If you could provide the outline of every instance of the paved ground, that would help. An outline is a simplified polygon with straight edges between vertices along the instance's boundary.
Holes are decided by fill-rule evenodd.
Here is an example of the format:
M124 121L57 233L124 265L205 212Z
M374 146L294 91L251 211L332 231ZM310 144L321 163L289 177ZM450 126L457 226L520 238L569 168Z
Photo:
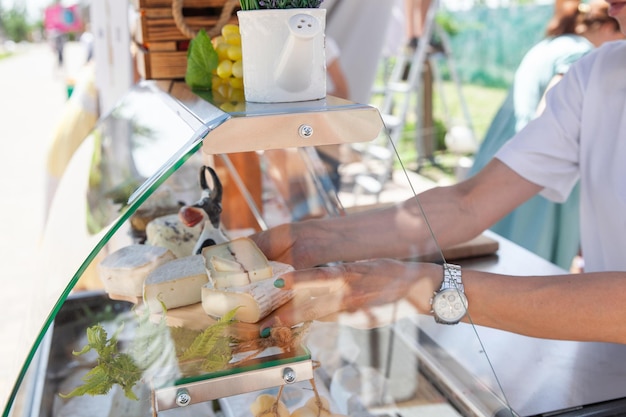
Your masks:
M37 287L37 280L46 278L36 273L38 244L43 224L43 215L45 174L44 161L47 144L60 117L67 97L66 78L72 75L83 62L84 53L79 44L67 44L65 65L62 69L57 66L55 55L47 44L20 46L16 54L0 61L0 191L3 197L0 204L0 253L2 289L0 293L0 304L2 311L0 318L0 334L2 338L0 345L0 409L4 410L7 398L24 359L32 343L32 334L36 332L41 323L31 317L32 299Z

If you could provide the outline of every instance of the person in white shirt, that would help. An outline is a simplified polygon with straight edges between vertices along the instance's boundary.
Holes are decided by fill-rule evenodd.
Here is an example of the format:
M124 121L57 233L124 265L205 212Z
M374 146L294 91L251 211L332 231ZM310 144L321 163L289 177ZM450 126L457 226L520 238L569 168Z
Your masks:
M558 201L565 199L576 183L580 181L582 251L585 255L585 274L522 277L463 270L462 275L467 299L468 315L473 323L536 337L626 343L623 321L626 314L626 84L626 41L615 41L603 45L576 62L562 79L547 95L545 110L505 145L485 168L473 177L452 186L434 188L402 203L375 211L365 211L347 216L286 224L252 236L269 259L290 263L299 270L276 279L275 286L287 289L309 281L326 280L345 290L335 306L315 309L316 299L312 298L294 309L284 308L261 323L263 337L274 324L289 325L328 314L331 309L355 309L408 295L421 313L429 313L432 293L440 287L444 271L440 264L404 262L384 258L406 258L467 241L478 235L520 204L537 194ZM608 0L610 15L619 21L622 32L626 32L626 0ZM336 261L347 261L331 267L311 268ZM524 271L513 271L520 276Z

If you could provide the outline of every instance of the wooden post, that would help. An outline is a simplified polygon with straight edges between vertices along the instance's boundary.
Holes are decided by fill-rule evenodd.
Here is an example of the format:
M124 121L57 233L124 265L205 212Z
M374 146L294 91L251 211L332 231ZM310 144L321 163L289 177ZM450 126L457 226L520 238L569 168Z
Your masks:
M247 202L223 161L219 158L215 158L215 168L218 175L223 186L223 198L222 202L223 210L221 220L226 230L251 228L259 232L261 229L253 213L250 209ZM256 152L229 153L228 156L245 185L259 210L262 212L262 176L259 158Z
M429 61L427 59L424 64L423 79L423 99L422 106L423 110L422 115L422 154L418 155L418 158L430 160L434 157L435 145L435 134L433 114L433 78L432 69Z

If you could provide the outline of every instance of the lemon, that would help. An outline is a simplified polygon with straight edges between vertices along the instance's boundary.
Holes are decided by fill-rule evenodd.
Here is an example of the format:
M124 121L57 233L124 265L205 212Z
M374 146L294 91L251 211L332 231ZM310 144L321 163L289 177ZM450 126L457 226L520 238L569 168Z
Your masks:
M228 79L230 86L234 88L239 88L239 89L243 88L243 80L242 78L238 78L232 77Z
M217 70L217 74L220 78L225 79L229 78L232 74L232 61L228 60L222 60L218 65Z
M241 35L238 33L231 33L233 34L228 34L228 35L224 37L227 44L232 45L241 45Z
M229 45L228 49L227 50L227 55L230 60L235 61L240 60L242 57L242 50L240 45Z
M237 78L243 78L243 65L241 60L237 60L232 64L231 71L233 76Z
M228 59L228 50L230 46L225 42L223 42L216 45L215 48L218 56L218 60L221 61L227 59Z
M226 37L231 34L239 34L239 26L235 24L227 24L222 27L221 32L222 37Z

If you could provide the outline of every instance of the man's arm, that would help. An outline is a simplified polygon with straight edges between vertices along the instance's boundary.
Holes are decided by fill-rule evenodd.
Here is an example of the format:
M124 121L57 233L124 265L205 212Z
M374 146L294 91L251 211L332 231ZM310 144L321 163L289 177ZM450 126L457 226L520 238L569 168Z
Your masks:
M623 287L626 282L626 272L609 272L552 276L504 276L468 270L464 270L463 279L469 307L469 316L473 323L535 337L568 340L626 343L626 333L624 329L623 320L626 315L626 292Z
M524 179L495 158L477 175L453 186L432 188L404 202L384 209L369 210L342 217L313 220L285 225L258 234L252 237L269 259L288 263L297 268L310 267L336 261L353 261L380 257L405 258L418 255L436 253L438 246L445 247L468 241L478 235L520 204L541 190L539 186ZM426 221L422 213L422 208L426 216Z
M626 343L623 321L626 314L625 272L610 272L548 276L513 276L463 269L463 283L468 302L468 313L463 321L533 337L568 340ZM297 296L259 323L261 331L277 325L291 326L304 321L318 319L339 311L356 311L406 298L423 314L430 314L430 299L441 284L443 273L442 265L428 263L404 262L388 259L376 259L366 262L344 263L337 266L294 271L283 275L278 279L278 288L302 291L306 296Z

